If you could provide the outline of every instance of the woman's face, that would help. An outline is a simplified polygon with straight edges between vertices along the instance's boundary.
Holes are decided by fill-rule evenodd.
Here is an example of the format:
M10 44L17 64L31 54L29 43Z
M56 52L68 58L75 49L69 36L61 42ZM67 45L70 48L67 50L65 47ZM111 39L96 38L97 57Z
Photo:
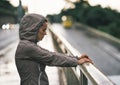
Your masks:
M38 41L42 40L46 34L47 24L47 22L45 22L42 26L43 27L40 27L38 34L38 38L37 36Z

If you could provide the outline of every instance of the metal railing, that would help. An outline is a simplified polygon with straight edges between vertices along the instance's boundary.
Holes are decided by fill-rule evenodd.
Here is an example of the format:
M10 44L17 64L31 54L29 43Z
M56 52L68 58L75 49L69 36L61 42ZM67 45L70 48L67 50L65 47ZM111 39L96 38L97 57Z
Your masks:
M70 68L63 68L65 75L67 79L65 81L68 83L65 85L92 85L90 84L95 85L116 85L106 76L98 69L92 64L90 63L85 63L83 64L76 67L78 68L72 68L74 67ZM50 28L49 30L56 45L57 46L59 46L61 51L64 53L65 53L76 56L80 56L81 54L73 47L72 46L65 38L58 33L55 32L53 28ZM91 84L88 83L89 80Z

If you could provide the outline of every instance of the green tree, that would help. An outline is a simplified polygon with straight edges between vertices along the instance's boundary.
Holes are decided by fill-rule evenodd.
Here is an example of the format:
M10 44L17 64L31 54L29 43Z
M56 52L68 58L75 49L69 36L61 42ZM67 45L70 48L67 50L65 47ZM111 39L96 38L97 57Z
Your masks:
M0 0L0 13L3 14L10 14L14 15L16 12L17 8L11 5L9 1L5 0Z
M60 17L64 15L71 16L72 16L73 19L78 22L83 23L90 26L95 28L96 29L103 31L112 35L118 38L120 38L120 13L115 10L113 10L110 8L103 8L99 5L95 6L90 6L90 5L87 1L81 0L83 1L72 3L76 6L75 7L74 9L69 9L65 10L63 9L60 14L57 15L60 16Z

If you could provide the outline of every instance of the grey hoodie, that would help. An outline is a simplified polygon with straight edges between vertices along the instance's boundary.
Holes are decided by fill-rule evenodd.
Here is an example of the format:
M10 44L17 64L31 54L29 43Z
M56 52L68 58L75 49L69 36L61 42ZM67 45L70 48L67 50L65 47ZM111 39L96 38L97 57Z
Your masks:
M37 14L26 14L22 19L20 25L19 33L20 37L20 41L17 48L15 56L16 65L18 70L18 72L20 76L21 81L21 85L49 85L48 79L45 71L45 67L46 65L51 66L70 67L74 67L78 65L78 61L76 57L54 52L51 52L37 45L37 34L39 29L46 20L45 17L42 16Z

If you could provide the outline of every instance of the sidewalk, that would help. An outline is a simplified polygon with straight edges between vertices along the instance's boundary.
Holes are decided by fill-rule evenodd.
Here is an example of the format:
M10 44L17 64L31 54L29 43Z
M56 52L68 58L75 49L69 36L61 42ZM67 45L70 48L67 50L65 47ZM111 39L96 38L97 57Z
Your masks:
M16 47L17 47L18 41L14 43L9 46L8 45L9 49L7 48L9 51L10 52L6 52L8 53L3 56L5 57L1 57L0 55L0 85L20 85L20 79L16 68L14 59ZM48 67L47 65L46 72L47 72L50 85L59 85L59 81L58 70L56 67ZM53 50L53 46L51 42L51 38L49 36L49 32L48 35L46 35L44 39L40 42L38 44L47 49L51 51L55 51Z
M18 41L10 45L6 48L6 49L10 50L5 54L3 55L5 56L0 57L0 85L19 85L19 80L20 82L19 76L17 72L17 70L15 66L14 58L14 54L16 49L16 47L18 43Z

